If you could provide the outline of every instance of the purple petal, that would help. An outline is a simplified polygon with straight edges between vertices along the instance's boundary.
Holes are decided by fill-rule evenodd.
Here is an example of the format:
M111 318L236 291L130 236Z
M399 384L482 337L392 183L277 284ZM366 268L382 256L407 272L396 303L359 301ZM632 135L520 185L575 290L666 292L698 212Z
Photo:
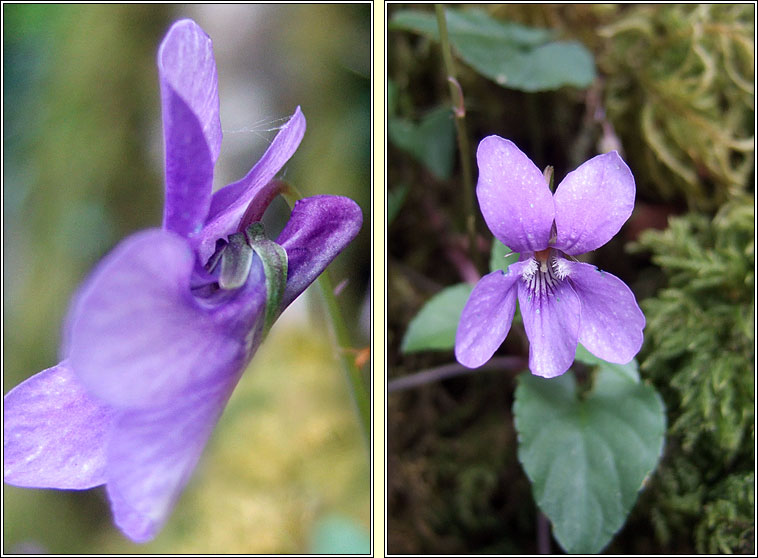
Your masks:
M207 216L211 197L214 165L219 153L222 137L220 122L216 71L211 40L198 25L186 18L171 26L159 49L157 60L161 91L166 167L166 194L163 227L186 237L199 231Z
M573 262L570 268L570 279L582 305L582 317L578 341L594 355L609 362L624 364L629 362L640 350L643 340L642 331L645 325L645 318L637 303L633 293L623 281L609 273L599 270L594 266L585 263Z
M87 389L116 407L148 407L170 401L174 395L216 376L218 367L236 359L247 350L246 341L238 328L230 325L247 319L255 321L260 313L260 299L250 309L238 304L228 306L232 299L247 296L245 287L232 294L220 293L230 299L214 308L200 303L192 295L188 286L195 259L185 240L170 232L161 230L147 230L129 237L101 262L81 289L67 319L68 350L71 366ZM251 274L260 283L261 266L259 262ZM257 289L266 291L264 283Z
M205 226L199 238L198 249L201 261L205 262L212 253L217 238L221 238L239 230L241 219L251 205L262 205L261 214L270 201L265 188L291 157L299 146L306 129L306 121L298 105L295 112L285 126L281 128L278 134L262 157L244 178L223 188L214 193Z
M510 141L496 136L489 136L480 142L477 152L479 175L476 191L481 211L488 226L496 238L516 252L536 251L544 249L548 246L554 217L554 208L552 195L542 173L527 156Z
M115 417L115 411L88 395L75 378L67 362L63 361L56 366L38 373L17 386L4 397L3 451L4 455L4 481L15 486L66 489L86 489L105 483L105 448L107 435Z
M191 476L209 437L236 383L235 376L225 383L187 391L169 404L154 408L123 412L119 418L108 447L108 475L107 490L116 524L129 537L137 542L144 542L153 538L165 522Z
M567 175L557 188L554 198L557 235L556 247L571 255L577 255L594 250L605 244L618 232L633 210L635 197L635 182L630 170L615 150L609 153L594 157Z
M282 303L282 308L286 307L306 289L341 251L353 240L360 230L363 218L360 207L352 200L344 197L323 195L306 198L296 202L288 222L277 241L286 250L288 258L288 271L287 284Z
M515 285L521 274L510 268L509 273L505 275L501 270L497 270L481 278L474 288L462 312L456 333L455 350L456 360L468 368L476 368L487 362L504 341L511 326L515 310L517 289Z
M530 342L529 367L533 374L547 378L556 377L566 372L573 362L575 356L580 325L581 309L579 298L569 283L565 280L556 283L553 294L532 296L531 292L523 283L519 284L518 297L525 329Z

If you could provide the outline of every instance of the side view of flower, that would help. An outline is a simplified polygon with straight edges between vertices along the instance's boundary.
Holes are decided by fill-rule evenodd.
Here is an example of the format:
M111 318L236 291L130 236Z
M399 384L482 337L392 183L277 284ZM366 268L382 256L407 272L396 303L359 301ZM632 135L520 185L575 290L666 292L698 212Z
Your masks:
M530 345L529 368L533 374L548 378L562 375L573 363L578 342L602 360L622 364L630 361L641 348L645 319L632 292L622 280L589 264L576 261L572 257L594 250L605 244L618 232L634 210L635 184L631 171L615 150L592 158L567 175L553 194L543 174L513 142L494 135L481 140L477 152L479 175L476 192L485 221L495 237L520 255L518 262L510 265L507 273L498 270L482 277L473 290L462 312L456 335L455 354L461 364L473 369L487 362L505 339L512 323L517 296Z
M135 542L149 541L161 529L196 466L205 445L237 383L273 321L357 235L363 221L358 204L344 197L322 195L297 201L288 222L276 241L266 240L259 222L267 206L284 186L274 178L298 148L307 124L299 107L246 177L212 193L213 174L222 141L216 71L211 40L195 22L181 19L170 28L159 49L157 60L160 82L165 153L165 202L162 228L141 231L123 240L93 271L76 294L65 319L60 363L35 375L10 391L4 398L4 481L15 486L81 490L105 484L116 525Z

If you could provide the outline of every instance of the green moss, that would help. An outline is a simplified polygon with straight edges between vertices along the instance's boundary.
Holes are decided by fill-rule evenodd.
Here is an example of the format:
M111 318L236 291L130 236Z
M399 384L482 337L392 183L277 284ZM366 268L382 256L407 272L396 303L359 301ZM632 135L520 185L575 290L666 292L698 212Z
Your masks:
M755 508L754 501L754 473L733 474L717 485L710 495L711 499L704 507L704 517L699 523L695 534L698 550L703 553L715 554L722 553L732 553L749 554L754 553L754 523L752 519Z
M682 536L691 537L691 523L696 521L695 544L699 552L741 552L752 539L754 386L754 219L753 198L747 196L726 204L712 219L698 213L672 218L666 231L646 231L634 249L653 251L653 262L662 268L668 284L656 296L641 303L647 317L646 340L641 371L657 385L666 400L670 424L667 457L657 477L656 499L652 515L658 537L665 543Z
M435 384L390 398L387 417L395 435L387 438L390 449L388 464L388 547L391 552L414 554L482 553L509 554L531 549L534 538L535 511L531 501L529 484L516 459L516 437L510 413L512 382L505 374L494 373Z
M632 159L646 168L634 174L647 177L640 185L645 192L671 200L684 200L691 209L713 210L726 200L745 191L753 175L754 70L753 5L644 5L634 7L599 31L608 41L597 61L607 76L606 109Z

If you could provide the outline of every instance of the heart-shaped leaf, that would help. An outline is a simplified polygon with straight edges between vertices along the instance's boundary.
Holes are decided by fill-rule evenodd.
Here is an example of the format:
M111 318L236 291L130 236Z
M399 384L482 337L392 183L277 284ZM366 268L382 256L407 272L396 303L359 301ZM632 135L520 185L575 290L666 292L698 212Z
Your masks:
M502 86L529 92L552 90L565 86L588 87L595 78L594 62L591 54L584 46L575 41L557 41L524 50L513 46L502 45L493 39L476 37L465 37L453 42L462 58L482 75L486 76Z
M582 345L578 344L575 357L575 361L594 366L599 365L612 369L622 375L629 377L629 379L635 382L639 382L640 378L636 361L634 360L626 364L622 364L610 363L599 358L592 354Z
M646 478L655 468L663 448L665 428L665 413L662 400L653 387L639 382L636 365L632 363L633 373L601 362L592 388L583 398L578 398L576 381L572 371L553 379L544 379L527 373L520 376L514 404L515 421L519 439L518 456L532 484L533 493L538 506L552 522L554 535L565 551L572 553L596 553L602 550L623 525Z
M462 36L473 36L492 39L522 47L536 46L547 42L554 36L553 32L549 30L530 27L515 23L500 21L491 17L488 13L480 9L472 9L460 10L445 8L447 32L453 39ZM413 31L427 36L438 41L438 26L436 16L433 12L414 10L402 10L395 12L389 25L389 29L400 29Z
M417 123L398 117L393 117L388 120L388 136L393 145L409 153L428 168L438 178L445 179L450 177L453 167L455 143L455 131L452 114L450 107L441 107L426 115Z
M473 285L462 283L444 289L431 298L411 321L404 337L401 350L405 353L424 350L444 350L453 349L459 320L464 306L473 289Z
M529 92L552 90L568 85L582 88L590 85L595 77L594 60L591 53L582 45L574 41L554 41L552 31L497 20L484 11L476 9L457 10L446 8L446 20L449 40L462 59L479 73L493 80L501 86ZM404 30L422 34L434 40L439 41L436 18L433 13L413 10L395 12L390 23L390 29Z

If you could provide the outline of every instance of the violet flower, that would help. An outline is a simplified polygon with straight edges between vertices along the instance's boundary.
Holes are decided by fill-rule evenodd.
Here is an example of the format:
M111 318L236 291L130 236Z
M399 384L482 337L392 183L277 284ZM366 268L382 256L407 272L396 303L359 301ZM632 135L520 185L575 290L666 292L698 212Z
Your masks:
M513 319L517 294L526 333L530 341L529 368L533 374L548 378L562 375L573 363L578 343L603 360L622 364L630 361L641 348L645 319L630 289L620 279L589 264L576 261L573 257L599 248L614 236L631 214L634 205L635 185L631 171L615 151L594 157L567 175L552 195L542 172L510 141L494 135L481 140L477 153L479 172L477 195L484 219L495 237L520 255L519 261L510 265L506 274L499 270L480 278L464 308L457 330L455 348L457 360L466 367L478 367L488 361L506 337Z
M125 239L98 265L79 290L65 320L62 362L24 381L4 397L4 481L12 485L41 488L84 489L105 484L116 524L131 539L140 542L153 538L169 516L237 382L258 347L270 321L292 302L355 236L363 223L360 208L349 198L319 195L298 201L276 243L258 238L264 248L286 257L286 269L270 274L263 259L250 249L261 227L256 223L282 184L273 178L297 149L305 130L305 121L299 107L275 138L264 155L244 178L212 194L213 174L221 143L216 70L210 38L191 19L175 22L160 46L157 59L161 91L166 163L166 195L163 228L142 231ZM282 287L276 298L267 291L278 276Z

